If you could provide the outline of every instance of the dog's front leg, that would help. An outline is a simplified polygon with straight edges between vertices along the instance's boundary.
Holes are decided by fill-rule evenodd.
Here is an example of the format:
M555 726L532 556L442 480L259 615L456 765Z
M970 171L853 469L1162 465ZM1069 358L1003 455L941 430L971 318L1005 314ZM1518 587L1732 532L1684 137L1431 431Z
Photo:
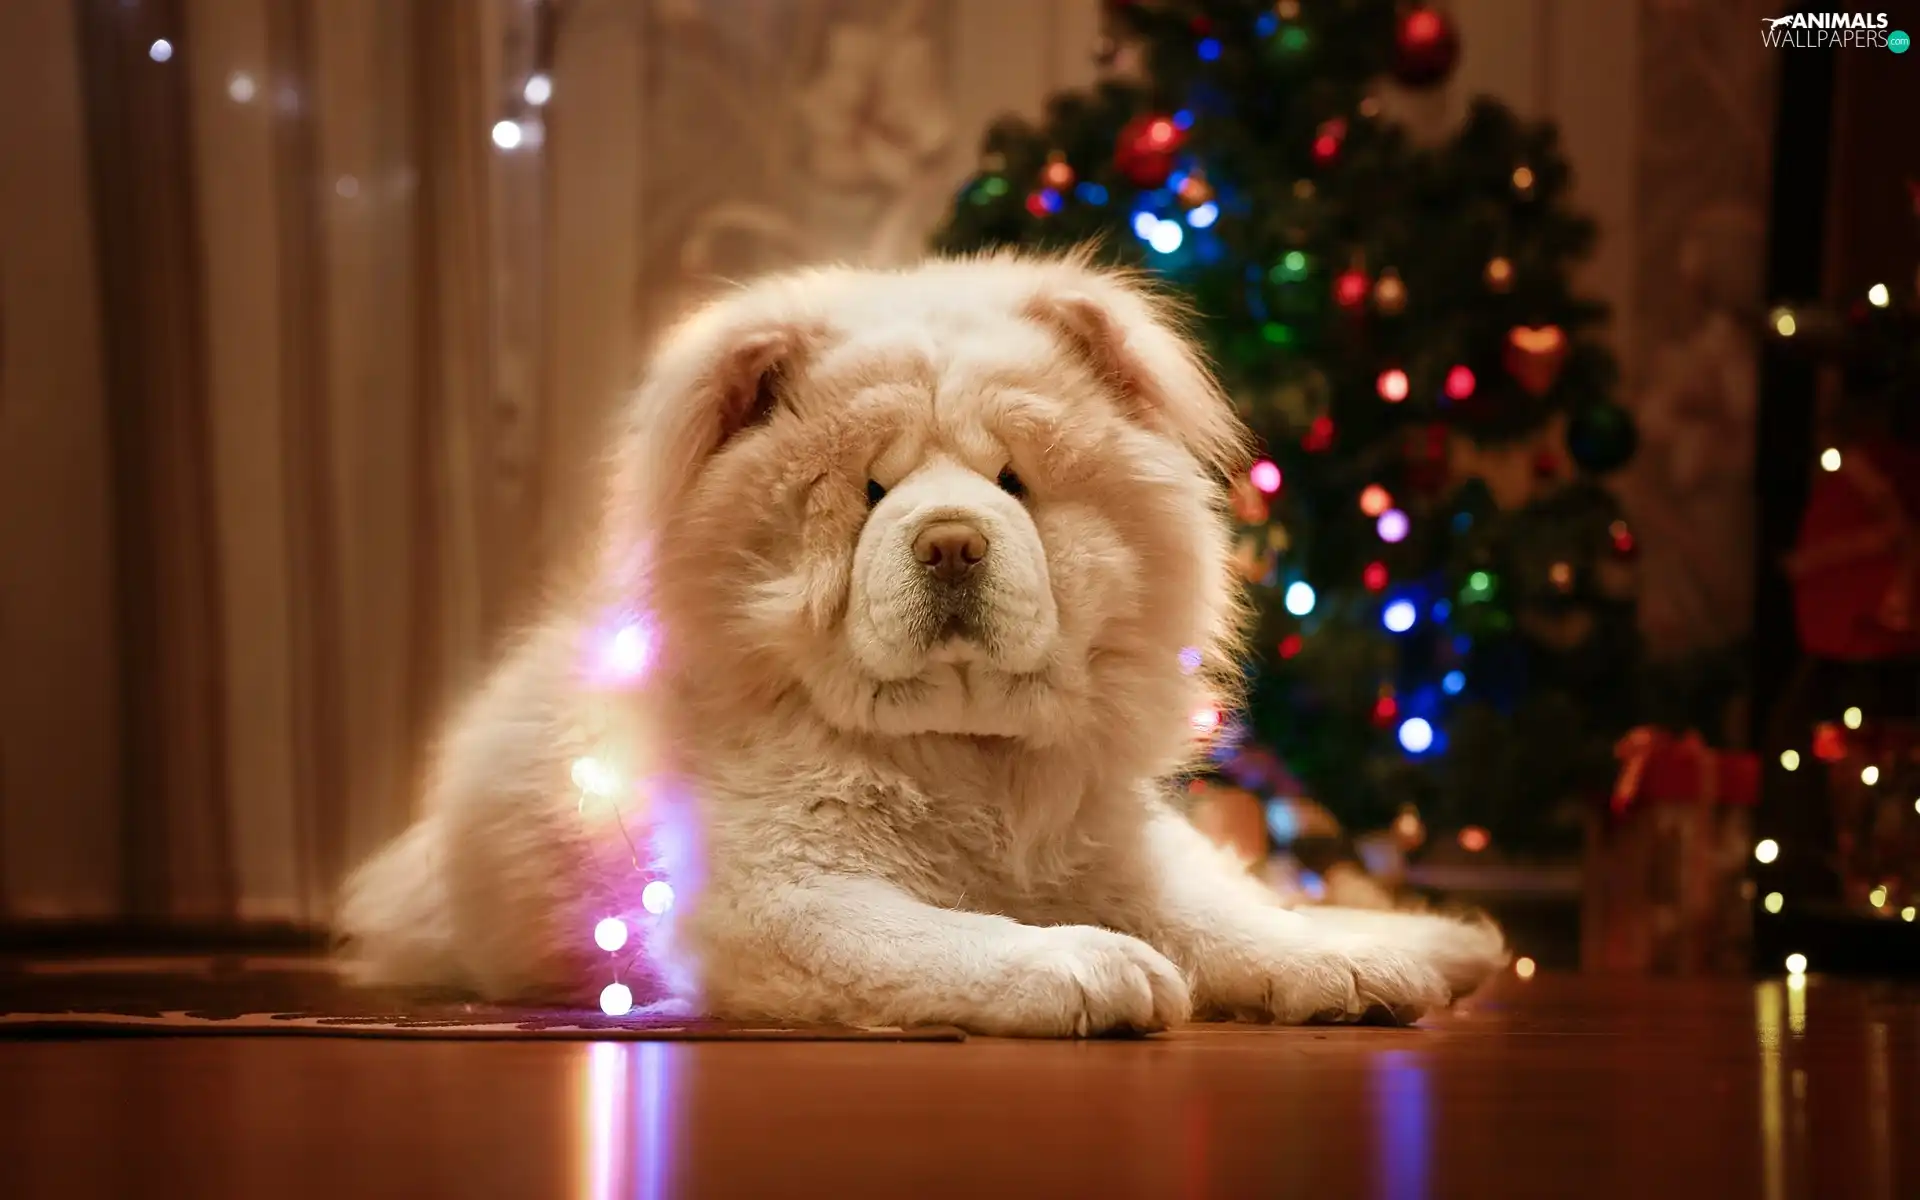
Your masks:
M1364 932L1326 926L1282 907L1278 898L1205 839L1192 825L1155 800L1138 825L1115 842L1089 892L1098 898L1089 917L1140 937L1182 966L1192 983L1196 1009L1204 1015L1295 1023L1316 1020L1411 1020L1450 1001L1446 979L1424 955Z
M1191 1003L1181 973L1156 950L1133 937L1090 926L1033 927L999 916L934 907L881 879L829 875L717 897L699 922L707 1009L717 1016L811 1020L871 1026L949 1024L987 1035L1063 1036L1160 1029L1188 1018Z

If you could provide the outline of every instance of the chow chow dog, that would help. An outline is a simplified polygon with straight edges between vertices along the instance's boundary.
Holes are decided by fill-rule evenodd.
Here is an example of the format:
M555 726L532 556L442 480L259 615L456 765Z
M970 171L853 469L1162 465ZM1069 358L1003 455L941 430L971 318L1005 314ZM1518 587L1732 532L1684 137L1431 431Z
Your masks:
M1281 1022L1411 1020L1473 989L1508 960L1493 926L1424 915L1290 909L1176 814L1167 789L1197 750L1193 714L1233 696L1243 602L1231 567L1225 483L1243 464L1247 434L1165 302L1136 277L1075 258L995 256L884 270L825 268L762 278L708 305L668 333L617 424L592 566L557 594L446 732L420 821L349 880L339 911L345 954L369 984L455 988L489 998L588 1003L617 974L646 999L717 1018L880 1026L944 1024L993 1035L1071 1036L1155 1031L1198 1016ZM590 663L610 612L629 614L626 673L601 680ZM596 921L632 916L640 935L618 955L594 943ZM670 911L635 903L635 884L658 875L676 890Z

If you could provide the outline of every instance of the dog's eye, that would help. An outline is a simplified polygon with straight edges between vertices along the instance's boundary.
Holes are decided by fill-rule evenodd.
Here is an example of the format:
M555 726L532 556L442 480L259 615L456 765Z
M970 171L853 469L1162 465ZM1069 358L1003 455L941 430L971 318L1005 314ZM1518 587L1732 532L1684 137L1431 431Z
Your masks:
M1027 493L1027 487L1018 475L1010 466L1000 472L996 481L999 487L1016 498L1024 498Z
M866 486L866 496L870 508L876 506L887 495L887 489L876 481L869 480Z

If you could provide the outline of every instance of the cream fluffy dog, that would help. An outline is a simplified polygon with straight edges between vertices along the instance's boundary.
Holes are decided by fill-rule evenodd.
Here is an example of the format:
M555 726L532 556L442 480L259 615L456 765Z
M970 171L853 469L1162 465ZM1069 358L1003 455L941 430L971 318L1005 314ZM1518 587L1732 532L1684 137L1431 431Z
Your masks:
M595 572L516 647L449 731L422 820L349 881L339 921L354 965L369 983L452 986L492 997L589 1001L618 967L639 991L719 1017L880 1025L946 1023L989 1034L1056 1036L1158 1030L1198 1014L1281 1021L1410 1019L1474 988L1507 959L1493 928L1425 916L1288 909L1168 808L1161 789L1195 750L1189 714L1233 685L1238 616L1220 484L1242 455L1244 429L1161 305L1133 279L1071 260L997 257L883 272L830 268L765 279L712 304L670 333L622 420ZM602 687L581 664L610 610L645 612L653 648L644 679ZM679 901L653 925L635 905L633 852L672 877ZM572 764L596 752L631 780L608 806L582 803ZM634 913L645 931L629 966L592 944L595 920ZM626 809L637 853L606 811Z

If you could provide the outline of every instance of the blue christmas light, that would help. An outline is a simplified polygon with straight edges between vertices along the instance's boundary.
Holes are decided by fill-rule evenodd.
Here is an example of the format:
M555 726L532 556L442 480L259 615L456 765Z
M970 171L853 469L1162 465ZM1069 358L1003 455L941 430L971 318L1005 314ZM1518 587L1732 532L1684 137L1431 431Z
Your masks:
M1388 604L1383 611L1382 622L1385 628L1394 633L1403 633L1412 628L1417 619L1417 611L1411 600L1399 599Z
M1132 219L1132 227L1137 237L1144 241L1150 240L1154 231L1160 225L1160 218L1154 213L1142 210L1135 213Z
M1287 588L1284 594L1284 606L1292 616L1302 617L1311 613L1316 605L1316 594L1311 585L1303 581L1296 581Z
M1146 239L1152 249L1163 254L1170 254L1179 249L1184 240L1184 232L1178 222L1169 220L1160 220L1154 227Z
M1470 651L1472 642L1470 637L1464 633L1456 636L1453 642L1453 649L1458 654L1465 655Z
M1447 672L1442 678L1442 689L1449 695L1458 695L1464 690L1466 683L1466 678L1463 671L1457 669Z
M1433 745L1434 732L1430 723L1423 718L1413 717L1403 722L1398 728L1398 739L1401 745L1408 753L1417 755L1426 751Z
M1108 200L1108 191L1103 185L1092 182L1080 182L1075 189L1076 195L1086 203L1097 206L1104 206Z
M1255 22L1255 33L1261 37L1270 37L1276 32L1279 26L1279 19L1276 14L1269 12L1261 15Z
M1432 617L1437 622L1445 622L1451 614L1451 602L1444 597L1435 601L1432 607Z
M1063 206L1063 198L1057 190L1050 188L1045 188L1038 193L1043 210L1050 214L1059 212Z
M1182 130L1190 129L1194 122L1194 114L1189 110L1183 109L1175 112L1172 119L1175 126Z
M1463 533L1470 529L1473 523L1473 518L1470 512L1463 511L1456 514L1452 519L1452 525L1455 531Z
M1205 38L1198 43L1197 52L1201 61L1210 62L1218 60L1222 52L1221 42L1215 38Z
M1283 846L1291 845L1299 834L1299 820L1293 805L1285 799L1278 798L1267 801L1265 805L1265 823L1276 844Z
M1219 211L1217 204L1209 201L1196 206L1187 214L1187 221L1190 226L1196 229L1206 229L1218 219Z

